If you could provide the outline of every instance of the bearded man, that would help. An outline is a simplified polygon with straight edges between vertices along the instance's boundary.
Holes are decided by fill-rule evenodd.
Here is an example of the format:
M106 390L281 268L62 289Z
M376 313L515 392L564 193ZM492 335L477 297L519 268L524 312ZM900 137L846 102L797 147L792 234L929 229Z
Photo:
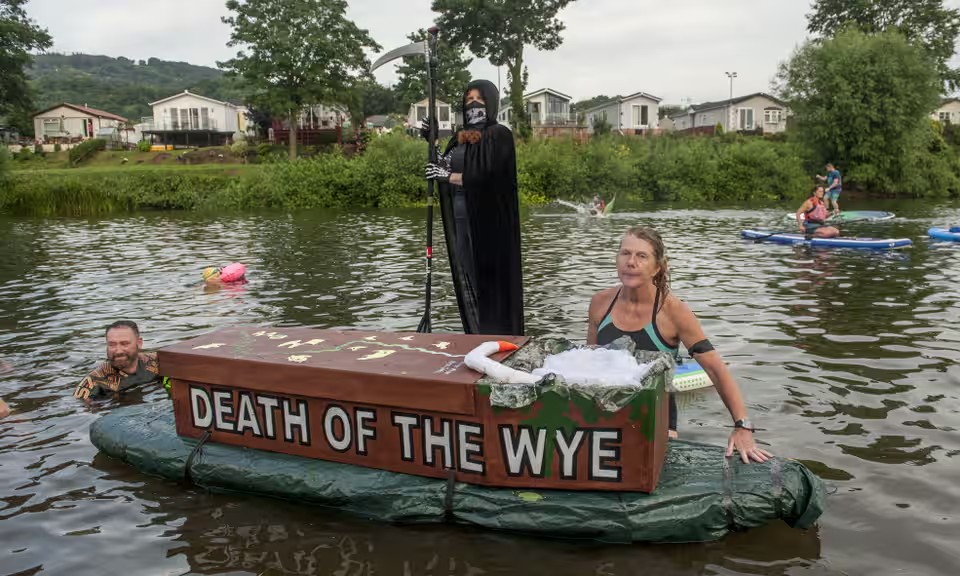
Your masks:
M74 397L85 400L112 395L117 395L133 388L164 380L159 374L157 352L142 352L143 341L136 323L128 320L119 320L109 325L105 330L107 361L100 364L83 379L74 391Z

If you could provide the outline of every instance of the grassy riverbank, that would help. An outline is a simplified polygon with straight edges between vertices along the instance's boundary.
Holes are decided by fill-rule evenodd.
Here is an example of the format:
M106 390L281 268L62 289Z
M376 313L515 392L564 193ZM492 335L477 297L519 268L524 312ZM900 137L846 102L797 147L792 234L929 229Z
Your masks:
M257 165L235 163L237 159L207 152L207 164L189 164L165 153L101 152L80 168L66 168L52 160L40 164L10 160L8 181L0 187L0 210L24 214L90 214L147 209L197 209L240 210L264 208L301 209L331 207L392 207L423 203L426 186L422 174L427 144L398 133L374 139L363 154L348 158L336 151L301 160ZM603 137L582 144L566 139L538 139L516 145L521 202L535 205L559 198L583 201L596 194L628 201L658 200L696 202L799 199L805 196L819 167L806 159L803 150L788 141L730 135L718 137ZM956 196L957 190L944 189L936 196Z

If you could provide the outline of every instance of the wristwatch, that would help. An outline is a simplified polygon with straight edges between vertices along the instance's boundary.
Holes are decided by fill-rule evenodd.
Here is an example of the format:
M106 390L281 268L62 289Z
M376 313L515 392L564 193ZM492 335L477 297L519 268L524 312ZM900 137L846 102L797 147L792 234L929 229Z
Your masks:
M745 419L735 420L734 427L737 428L742 428L751 432L754 432L755 430L752 424L749 420Z

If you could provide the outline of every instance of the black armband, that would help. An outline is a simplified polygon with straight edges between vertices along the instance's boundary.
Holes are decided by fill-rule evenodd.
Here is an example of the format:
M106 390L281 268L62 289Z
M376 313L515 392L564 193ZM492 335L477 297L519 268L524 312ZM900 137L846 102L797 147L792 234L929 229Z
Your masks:
M714 350L713 346L708 339L704 339L694 344L694 345L689 348L689 353L692 355L705 353Z

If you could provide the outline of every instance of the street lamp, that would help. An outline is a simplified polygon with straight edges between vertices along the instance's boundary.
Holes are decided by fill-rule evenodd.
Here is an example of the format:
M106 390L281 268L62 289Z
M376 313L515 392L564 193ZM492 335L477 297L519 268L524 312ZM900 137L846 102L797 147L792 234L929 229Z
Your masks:
M737 77L737 72L725 72L730 82L730 88L728 105L727 112L727 130L729 133L730 127L732 102L733 84L733 79Z

